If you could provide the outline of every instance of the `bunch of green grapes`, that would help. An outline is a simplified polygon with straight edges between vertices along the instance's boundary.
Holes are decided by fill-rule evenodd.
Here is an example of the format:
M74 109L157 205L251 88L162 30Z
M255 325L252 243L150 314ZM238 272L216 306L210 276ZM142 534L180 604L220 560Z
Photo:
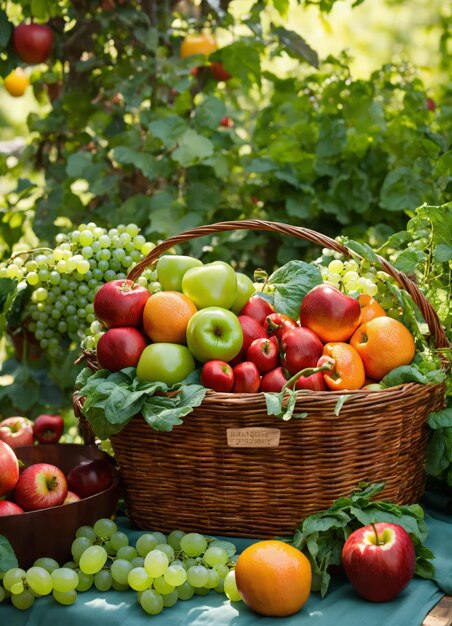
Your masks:
M118 529L114 520L103 518L96 521L93 526L83 526L78 529L71 547L72 560L61 566L53 559L44 557L37 560L29 570L14 567L5 573L0 591L0 601L9 596L13 605L19 609L26 609L32 606L36 597L52 594L57 602L68 605L76 601L78 592L84 592L94 586L99 592L133 590L137 592L138 603L147 614L158 614L166 607L171 607L180 600L187 600L196 595L204 595L213 590L219 593L225 593L231 601L241 600L235 581L235 547L232 543L213 540L199 533L175 530L166 535L160 532L145 532L140 534L134 546L130 545L128 536Z
M96 321L93 308L94 295L103 283L113 280L125 278L130 268L151 251L155 244L147 241L136 224L122 225L108 230L91 223L81 225L70 233L56 235L56 248L41 248L16 252L11 259L0 268L0 276L18 280L18 291L31 286L31 297L25 306L24 317L27 330L33 334L42 350L52 357L58 356L72 344L78 345L85 339L88 348L94 348L103 328ZM147 269L138 279L138 283L152 290L155 286L155 274Z

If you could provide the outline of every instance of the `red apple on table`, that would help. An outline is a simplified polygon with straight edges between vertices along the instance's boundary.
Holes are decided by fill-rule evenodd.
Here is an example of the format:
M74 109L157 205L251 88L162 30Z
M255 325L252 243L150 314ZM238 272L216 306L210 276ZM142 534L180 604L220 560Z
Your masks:
M83 461L69 471L67 475L67 481L69 490L74 492L81 498L85 498L100 492L108 488L113 483L113 472L111 464L107 461L103 459L96 459Z
M287 315L275 312L267 316L262 324L268 335L269 336L274 336L280 341L284 331L298 326L298 323Z
M64 431L64 419L59 415L54 415L42 414L37 417L33 426L33 434L35 439L40 443L57 443Z
M414 576L416 561L415 549L411 537L401 525L384 522L379 522L356 530L347 538L342 551L342 565L347 576L355 589L363 598L375 602L383 602L391 600L403 590Z
M232 391L234 380L234 376L232 368L230 364L221 360L210 360L204 364L201 373L201 381L202 385L217 392L228 392Z
M262 325L267 316L275 312L274 306L266 300L260 296L256 294L256 295L251 296L240 312L240 316L245 315L255 318Z
M104 283L97 292L93 302L94 312L97 318L109 328L118 327L140 327L142 323L142 316L144 307L151 293L144 287L127 279L119 279Z
M261 379L259 391L264 392L280 392L284 386L288 379L286 376L285 371L282 367L276 367L276 368L264 374Z
M261 375L277 367L279 360L279 347L277 339L274 337L269 337L265 338L258 338L252 341L246 352L246 360L253 362Z
M0 441L0 496L4 495L15 487L19 477L19 467L18 460L12 448L8 444L3 441Z
M15 503L7 500L0 500L0 517L4 516L15 515L24 513L23 509Z
M22 61L31 64L36 64L44 62L49 58L52 49L54 36L51 28L47 25L34 23L26 24L23 23L15 27L12 38L14 48L17 54Z
M82 500L81 499L77 494L73 492L68 490L66 497L62 503L63 505L68 504L75 502Z
M13 448L30 445L34 444L33 433L33 422L27 418L19 416L15 416L4 419L0 423L0 440L4 441Z
M36 463L26 468L21 474L14 490L14 501L26 511L30 511L52 507L62 504L67 494L68 488L66 478L62 471L57 467L51 464L45 463Z
M133 327L119 327L107 330L99 339L96 349L96 354L99 365L102 369L106 369L115 372L128 367L136 367L143 351L147 345L147 340L143 333Z
M308 328L315 332L324 343L335 341L347 341L358 327L361 315L361 308L358 300L343 293L335 287L325 284L321 284L310 290L302 300L300 308L300 325Z
M285 331L282 336L280 345L280 349L283 356L280 361L282 366L288 370L290 374L295 374L301 370L308 367L315 367L323 351L323 345L319 337L311 330L305 327L296 327Z
M254 363L248 361L244 361L239 363L233 367L234 377L234 385L232 391L235 393L256 393L259 391L260 383L260 378L259 371Z

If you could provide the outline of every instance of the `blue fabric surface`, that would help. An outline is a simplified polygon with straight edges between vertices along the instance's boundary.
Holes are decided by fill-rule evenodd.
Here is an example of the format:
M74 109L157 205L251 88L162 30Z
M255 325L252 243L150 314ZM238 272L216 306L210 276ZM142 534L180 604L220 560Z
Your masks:
M158 616L149 616L142 610L133 591L120 592L110 591L103 593L93 590L80 594L75 604L68 607L59 606L51 597L37 599L32 608L26 611L15 610L9 603L0 603L0 626L146 626L151 623L155 626L252 626L256 624L268 625L277 623L284 626L420 626L425 616L445 593L452 594L452 517L433 513L427 516L429 536L426 542L435 555L436 582L415 578L401 594L391 602L379 604L370 603L358 597L349 583L344 579L335 580L323 601L318 594L312 594L299 614L285 618L267 618L254 614L242 603L230 603L224 595L213 591L205 596L194 596L190 601L180 601L173 607L164 609ZM124 517L119 524L130 536L130 543L134 543L140 532L135 530ZM253 540L226 538L235 543L239 552Z

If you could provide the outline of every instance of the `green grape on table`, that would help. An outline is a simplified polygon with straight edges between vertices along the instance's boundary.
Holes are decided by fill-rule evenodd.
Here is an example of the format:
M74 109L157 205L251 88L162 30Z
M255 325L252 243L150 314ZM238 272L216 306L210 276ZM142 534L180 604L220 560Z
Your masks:
M3 602L6 597L6 593L4 588L0 585L0 603Z
M129 561L131 561L136 557L138 556L137 550L132 546L126 545L125 546L121 546L117 551L117 552L116 556L120 559L125 559Z
M94 574L102 569L107 561L108 555L104 547L99 545L90 545L82 554L79 561L79 566L82 571L87 574Z
M75 589L71 591L67 591L65 592L54 589L53 594L54 599L60 604L65 605L71 605L76 601L77 597L77 592Z
M53 584L51 574L47 570L42 567L38 566L33 566L27 570L26 575L26 581L30 589L38 594L43 596L50 594L53 588Z
M158 593L153 589L148 589L141 592L139 600L141 606L145 612L151 615L157 615L163 610L164 606L162 595Z
M206 564L212 567L216 565L226 565L229 559L228 553L225 549L218 546L209 546L203 555L203 559Z
M155 578L153 582L153 588L159 593L163 595L167 593L171 593L175 589L175 585L171 585L165 580L164 576L160 576L160 577Z
M79 582L79 578L77 573L74 569L66 568L59 568L54 570L51 574L51 578L53 586L54 591L66 593L75 590Z
M151 533L142 533L138 538L136 542L136 548L138 555L144 557L155 548L155 547L159 542L157 538Z
M92 540L85 536L79 536L74 539L71 545L71 553L73 558L76 563L78 563L85 550L91 546L92 546Z
M110 571L106 569L102 569L94 574L94 585L97 590L103 592L108 591L112 586L113 580Z
M112 535L117 532L117 527L116 523L112 520L108 518L102 518L97 520L93 526L93 530L96 536L103 539L107 538L111 538Z
M202 565L196 565L189 568L187 572L187 580L195 589L205 586L209 579L209 569Z
M127 582L132 589L136 591L142 591L146 589L151 587L153 581L144 568L145 567L133 567L128 574Z
M129 560L125 559L118 558L111 564L110 569L111 574L113 581L118 583L121 585L127 585L129 572L132 570L132 566Z
M204 553L207 547L207 539L201 534L192 532L184 535L180 540L180 547L183 552L188 556L195 557L199 556Z
M224 592L231 602L236 601L241 601L242 599L237 587L235 576L235 570L231 570L227 575L224 580Z
M188 600L192 598L195 592L195 589L187 582L186 582L181 585L177 586L176 589L178 596L180 600Z
M167 554L159 550L151 550L145 557L144 567L147 572L151 578L157 578L164 575L169 566L169 560Z
M187 572L183 566L184 565L178 565L173 562L169 566L163 575L165 581L169 584L175 587L182 585L187 579Z
M6 590L11 592L13 586L24 581L26 576L26 571L21 568L11 568L5 572L3 579L3 585Z
M21 593L17 594L11 594L11 601L14 607L21 610L26 610L30 608L34 603L35 597L31 591L25 588Z
M94 574L86 574L79 569L74 570L77 574L79 579L78 584L75 590L79 592L84 592L89 590L92 586L94 582Z
M181 530L174 530L169 533L167 539L167 543L174 549L172 550L178 551L181 549L180 546L180 542L181 538L185 535L185 532Z
M58 568L59 566L58 562L54 559L49 557L41 557L37 559L36 559L33 564L35 566L41 567L48 571L50 573L54 570Z

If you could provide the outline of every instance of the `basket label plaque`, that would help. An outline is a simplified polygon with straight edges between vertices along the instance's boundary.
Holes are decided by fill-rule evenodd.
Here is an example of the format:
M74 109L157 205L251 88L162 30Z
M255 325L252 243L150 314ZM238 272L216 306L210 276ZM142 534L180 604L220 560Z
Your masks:
M263 448L266 447L276 447L279 445L280 437L280 429L276 428L256 427L249 427L236 429L228 428L227 431L227 442L229 447Z

